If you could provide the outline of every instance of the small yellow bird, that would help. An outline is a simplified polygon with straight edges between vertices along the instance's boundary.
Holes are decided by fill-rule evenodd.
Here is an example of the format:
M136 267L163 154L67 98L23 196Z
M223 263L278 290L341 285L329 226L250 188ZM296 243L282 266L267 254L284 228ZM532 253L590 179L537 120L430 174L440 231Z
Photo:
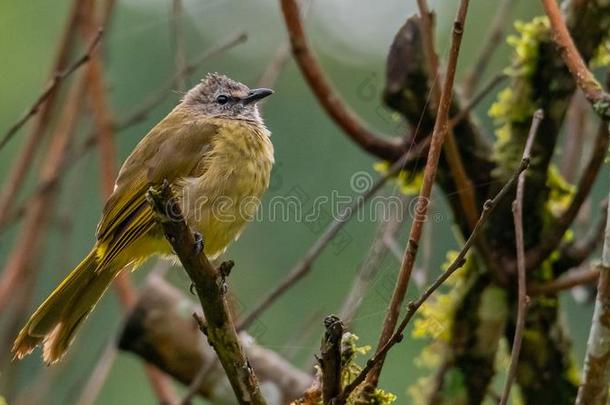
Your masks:
M146 198L146 193L150 186L167 180L177 197L188 225L203 235L205 240L204 251L209 258L215 258L224 251L229 243L238 237L244 225L253 218L261 196L268 187L274 157L270 134L260 117L256 103L274 92L264 88L250 90L247 86L222 75L210 74L186 94L181 102L141 140L120 169L113 193L106 202L101 220L98 225L96 242L91 251L38 308L17 336L12 349L15 358L23 358L42 342L44 361L49 364L61 359L72 340L78 327L91 311L119 272L128 265L137 266L154 254L172 255L171 246L165 239Z

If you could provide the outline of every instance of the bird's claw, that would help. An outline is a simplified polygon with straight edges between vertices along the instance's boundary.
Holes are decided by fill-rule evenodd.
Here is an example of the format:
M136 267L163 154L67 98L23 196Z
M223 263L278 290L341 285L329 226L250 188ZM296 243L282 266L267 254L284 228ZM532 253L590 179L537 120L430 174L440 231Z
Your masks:
M196 254L200 254L204 249L204 241L203 236L202 234L198 232L194 232L194 239L195 241L194 245Z

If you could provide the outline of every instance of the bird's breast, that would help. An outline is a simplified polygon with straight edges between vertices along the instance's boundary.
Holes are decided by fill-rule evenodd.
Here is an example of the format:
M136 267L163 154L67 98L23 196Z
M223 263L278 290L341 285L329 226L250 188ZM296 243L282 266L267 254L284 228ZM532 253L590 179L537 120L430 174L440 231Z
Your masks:
M263 125L247 122L224 122L218 124L219 130L202 162L200 175L191 177L185 180L182 204L189 225L203 234L205 251L212 258L221 253L232 240L238 237L244 225L254 219L263 194L268 187L272 166L274 161L273 150L268 131Z

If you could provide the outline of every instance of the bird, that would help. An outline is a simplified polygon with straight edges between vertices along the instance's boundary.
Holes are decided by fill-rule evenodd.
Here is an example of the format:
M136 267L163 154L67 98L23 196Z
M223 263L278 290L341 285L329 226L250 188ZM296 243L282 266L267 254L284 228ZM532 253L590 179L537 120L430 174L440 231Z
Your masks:
M56 363L64 356L77 331L103 295L115 277L126 267L136 268L153 255L175 257L146 197L149 187L167 182L174 193L187 223L192 230L202 235L205 241L203 251L211 260L218 257L254 217L262 196L268 187L274 159L274 150L270 138L271 132L265 127L256 103L274 92L266 88L253 89L224 75L211 72L185 94L175 108L143 137L120 168L113 191L105 203L97 228L94 247L51 293L31 316L16 338L12 347L13 359L20 359L31 353L41 343L43 347L42 356L46 364Z

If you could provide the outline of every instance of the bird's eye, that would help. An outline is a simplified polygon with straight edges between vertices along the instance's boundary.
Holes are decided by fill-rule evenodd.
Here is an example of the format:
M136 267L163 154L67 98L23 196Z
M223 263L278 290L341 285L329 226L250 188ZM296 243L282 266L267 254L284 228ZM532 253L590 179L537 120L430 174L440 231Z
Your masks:
M226 104L229 100L229 97L226 95L219 95L216 99L216 101L217 103L222 105Z

